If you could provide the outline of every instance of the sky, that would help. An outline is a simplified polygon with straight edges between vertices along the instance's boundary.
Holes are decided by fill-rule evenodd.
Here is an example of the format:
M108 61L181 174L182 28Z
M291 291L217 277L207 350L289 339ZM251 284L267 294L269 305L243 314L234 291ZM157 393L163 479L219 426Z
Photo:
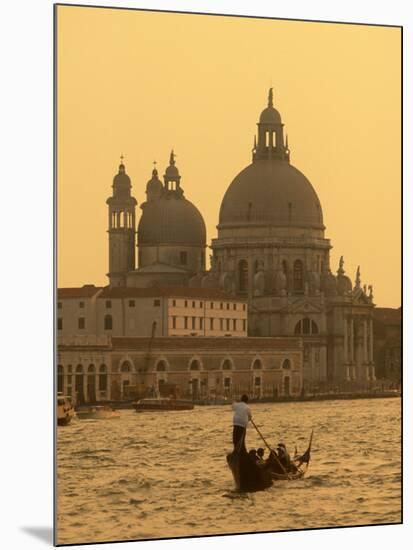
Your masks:
M363 284L373 284L375 304L382 307L400 307L401 299L401 30L387 27L293 21L59 6L57 18L57 114L58 286L105 285L108 264L107 209L106 200L111 194L112 179L118 170L121 153L139 206L145 200L146 182L150 179L154 159L162 177L173 147L185 196L199 208L205 219L208 243L216 236L219 209L224 193L234 178L250 161L257 120L267 101L268 87L274 87L274 106L279 110L289 139L290 161L310 180L321 202L327 238L331 239L331 270L336 272L340 256L344 255L346 273L353 279L359 264Z

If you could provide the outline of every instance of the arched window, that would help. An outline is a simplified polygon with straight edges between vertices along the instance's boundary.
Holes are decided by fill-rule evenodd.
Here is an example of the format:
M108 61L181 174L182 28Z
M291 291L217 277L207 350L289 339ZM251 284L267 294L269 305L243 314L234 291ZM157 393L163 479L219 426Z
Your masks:
M83 374L83 366L80 364L78 364L76 368L76 373L79 374Z
M231 370L232 368L232 364L230 360L226 358L222 365L222 370Z
M262 369L262 363L260 359L255 359L252 366L253 369Z
M196 371L200 370L200 366L199 361L195 359L195 360L192 361L190 365L190 370L192 371Z
M57 374L57 391L61 393L63 392L63 376L64 372L63 367L62 365L58 365Z
M291 368L291 362L288 358L283 361L282 368L286 370L290 370Z
M166 370L166 362L164 360L160 360L157 364L156 367L156 371L159 372L165 372Z
M303 276L303 265L301 260L297 260L294 262L293 271L293 290L295 291L299 291L303 290L304 285Z
M247 292L248 290L248 262L245 260L241 260L239 263L238 267L238 271L239 291L242 292Z
M99 367L99 391L107 391L107 368L104 364Z
M318 326L316 322L306 317L298 322L295 327L294 334L299 335L311 335L318 334L319 332Z
M95 366L92 364L91 363L88 367L88 373L94 373L95 371Z
M112 330L113 326L112 315L107 314L104 318L104 329L107 330Z
M121 366L120 371L124 373L128 373L131 372L132 369L130 364L129 361L124 361Z

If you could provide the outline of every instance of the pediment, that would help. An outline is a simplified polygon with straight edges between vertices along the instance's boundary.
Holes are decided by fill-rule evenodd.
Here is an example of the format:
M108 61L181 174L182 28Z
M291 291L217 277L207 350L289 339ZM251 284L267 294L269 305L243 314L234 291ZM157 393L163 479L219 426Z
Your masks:
M371 302L362 289L360 288L355 291L353 295L353 305L371 305Z
M323 308L317 304L305 298L303 298L298 300L283 307L280 312L296 313L309 314L318 314L323 312Z

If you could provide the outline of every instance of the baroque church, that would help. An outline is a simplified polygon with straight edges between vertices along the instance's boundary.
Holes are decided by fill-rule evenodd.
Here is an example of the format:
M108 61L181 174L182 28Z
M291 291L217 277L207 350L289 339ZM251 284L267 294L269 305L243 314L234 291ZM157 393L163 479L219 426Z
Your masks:
M207 244L205 223L199 209L186 198L173 151L162 181L155 167L146 186L146 201L140 205L142 212L136 229L136 201L132 194L131 181L122 162L113 181L113 194L107 201L109 212L109 288L131 288L178 287L221 291L248 304L248 337L301 337L303 342L303 384L345 382L364 383L375 380L375 369L373 357L373 286L362 285L359 267L353 282L345 272L343 256L335 270L330 264L331 241L325 237L322 208L315 189L307 178L290 163L290 151L281 116L273 104L273 92L270 88L266 106L260 115L250 164L239 172L227 188L220 207L217 236L211 243L210 269L206 267L205 259Z

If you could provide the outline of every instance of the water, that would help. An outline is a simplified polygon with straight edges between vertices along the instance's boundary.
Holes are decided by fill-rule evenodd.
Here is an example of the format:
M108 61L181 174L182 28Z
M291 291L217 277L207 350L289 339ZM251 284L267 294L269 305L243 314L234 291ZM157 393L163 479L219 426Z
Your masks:
M277 482L267 491L247 495L235 492L231 473L226 464L225 455L231 449L232 413L228 406L198 407L193 410L160 413L121 411L121 419L102 421L73 421L71 425L58 428L58 540L59 544L214 534L285 530L334 526L397 523L401 521L400 398L269 404L251 405L253 418L263 434L274 446L281 438L293 453L295 444L300 452L306 449L310 431L314 427L312 458L307 476L302 480ZM248 428L247 447L263 446L253 427Z

